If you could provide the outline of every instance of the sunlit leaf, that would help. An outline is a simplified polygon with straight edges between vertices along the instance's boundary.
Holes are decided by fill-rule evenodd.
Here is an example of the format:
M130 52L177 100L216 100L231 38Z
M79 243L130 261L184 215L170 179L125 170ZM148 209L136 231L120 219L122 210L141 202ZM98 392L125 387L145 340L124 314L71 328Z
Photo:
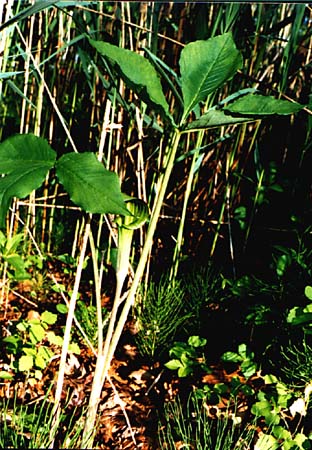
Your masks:
M56 334L52 331L49 331L47 334L47 338L50 344L56 345L61 347L63 344L63 338L61 336L55 335Z
M305 289L305 295L308 299L312 301L312 287L310 286L306 286Z
M64 188L69 194L72 201L86 211L92 213L104 213L130 215L125 205L121 191L118 177L116 173L106 170L93 153L69 153L64 155L58 160L56 165L57 175Z
M0 371L0 379L5 379L9 380L13 379L13 375L6 371Z
M224 353L221 358L223 362L229 362L238 363L242 361L242 357L238 354L234 352L229 352L231 351Z
M30 338L33 344L36 344L42 341L45 336L46 333L45 330L41 324L32 324L29 331Z
M165 367L166 367L171 370L176 370L183 366L182 365L181 361L177 359L172 359L174 360L171 360L166 363L165 362Z
M243 123L250 122L255 120L249 117L235 117L228 113L226 114L223 110L219 109L212 108L196 120L192 121L186 128L186 130L204 129L209 128L214 128L227 125Z
M267 434L261 433L258 440L255 444L254 450L275 450L279 448L280 446L278 440L273 436Z
M48 311L44 311L41 316L42 321L46 323L47 324L51 325L55 324L55 323L57 319L57 315Z
M23 355L19 360L18 365L19 371L28 371L33 368L34 363L33 358L32 356L28 355Z
M183 366L178 369L178 376L182 378L185 377L186 377L191 374L192 374L193 370L193 368L189 366Z
M224 108L226 112L238 114L246 116L256 116L279 115L287 115L295 113L301 110L304 106L297 103L293 102L287 100L277 99L271 96L266 96L255 94L249 94L238 99Z
M153 65L144 57L134 52L105 42L92 40L90 38L89 42L101 55L110 59L117 70L124 79L127 85L146 103L158 108L168 117L172 120L172 118L169 112L169 107L163 92L159 77Z
M200 40L187 44L182 51L179 63L180 64L181 82L184 106L184 111L182 119L182 124L189 114L199 102L207 99L207 96L213 92L227 81L233 77L236 72L242 65L242 56L236 47L231 33L226 33L222 35L205 40Z
M48 171L53 167L56 157L56 153L48 144L45 140L30 134L25 135L17 135L9 138L0 144L0 173L6 175L0 179L0 226L2 229L5 225L5 217L13 197L23 198L30 194L33 190L40 187L46 176Z
M70 353L73 353L79 355L80 353L80 349L77 343L70 343L68 349Z
M63 304L57 304L56 307L57 311L62 314L67 314L68 310L67 306Z
M189 345L197 348L198 347L202 347L206 345L207 344L207 340L198 336L190 336L188 340L188 343Z

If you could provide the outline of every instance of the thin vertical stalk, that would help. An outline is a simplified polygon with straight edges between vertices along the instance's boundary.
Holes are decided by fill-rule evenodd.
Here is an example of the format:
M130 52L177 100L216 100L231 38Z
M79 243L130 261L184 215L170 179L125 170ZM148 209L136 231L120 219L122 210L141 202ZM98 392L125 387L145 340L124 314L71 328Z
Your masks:
M59 373L58 373L53 412L53 423L51 431L51 437L53 442L53 436L55 436L60 414L61 405L60 405L63 386L64 382L66 361L70 342L71 332L76 304L78 297L80 284L86 253L87 245L89 238L91 227L91 221L92 215L89 213L84 232L82 245L79 257L73 290L69 303L67 316L64 334L62 350L60 360Z
M193 155L191 166L189 172L184 198L181 216L174 252L173 261L171 267L169 278L170 280L174 281L177 275L178 271L179 264L181 256L181 250L183 243L183 238L185 222L187 210L190 194L191 194L195 171L196 164L198 160L199 154L199 150L201 146L204 134L204 131L199 131L196 143L196 150Z
M72 147L75 152L79 152L78 151L72 138L70 134L69 130L63 117L50 90L38 65L36 61L31 52L31 49L25 40L23 35L18 25L16 25L17 30L24 45L26 50L26 53L32 61L33 64L44 86L49 98L56 113L62 125L70 143L71 143Z
M96 304L97 316L98 338L98 343L97 354L101 354L100 353L103 347L103 332L102 334L103 326L102 308L101 301L101 288L99 272L98 261L98 254L97 250L95 246L93 235L90 229L89 238L93 266L94 278L95 290Z
M265 172L264 169L262 169L259 177L256 192L254 199L253 205L248 224L245 236L244 245L244 251L246 250L247 244L249 237L253 220L256 213L258 204L258 200L261 190L263 186L262 185Z
M27 102L26 102L30 73L30 69L29 71L31 56L31 51L27 52L26 51L25 68L24 85L23 94L24 96L22 100L21 118L20 125L20 133L27 132L28 130L28 125L25 121L26 111ZM34 24L35 17L31 15L30 22L30 28L28 38L28 43L23 37L25 48L31 49L32 45L32 41ZM17 27L18 31L19 29L18 25ZM22 33L19 34L22 35Z

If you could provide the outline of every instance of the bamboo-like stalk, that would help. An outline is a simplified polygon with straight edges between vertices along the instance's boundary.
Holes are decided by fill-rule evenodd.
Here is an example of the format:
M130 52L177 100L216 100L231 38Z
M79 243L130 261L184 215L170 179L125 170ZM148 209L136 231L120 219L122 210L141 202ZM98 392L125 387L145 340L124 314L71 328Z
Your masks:
M198 134L196 142L196 150L193 155L191 165L189 171L184 197L183 205L182 210L176 242L169 278L173 283L177 275L181 256L181 251L183 243L184 229L187 210L189 199L192 191L192 187L194 179L195 173L195 168L199 155L199 150L202 144L203 139L204 135L204 131L202 129Z
M49 98L54 109L57 114L59 119L70 142L74 151L78 153L78 151L72 138L68 128L59 108L46 82L41 70L36 62L36 61L31 52L31 49L25 40L21 31L18 25L16 25L17 30L24 45L25 46L26 52L33 64L43 84Z
M75 308L78 297L81 278L86 254L87 244L89 239L91 227L91 221L92 215L89 213L85 227L83 236L83 240L78 262L73 290L70 298L63 340L63 343L57 380L54 402L53 415L54 417L51 432L51 441L54 442L54 437L56 433L56 430L59 419L61 406L61 398L64 381L66 362L70 341Z

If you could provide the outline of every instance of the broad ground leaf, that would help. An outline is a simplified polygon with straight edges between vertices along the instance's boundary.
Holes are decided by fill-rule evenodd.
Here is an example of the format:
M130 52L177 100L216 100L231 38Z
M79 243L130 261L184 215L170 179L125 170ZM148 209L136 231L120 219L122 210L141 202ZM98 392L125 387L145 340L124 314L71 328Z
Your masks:
M295 102L291 102L287 100L277 99L271 96L266 96L255 94L249 94L238 99L224 108L226 112L238 114L246 116L253 116L278 115L287 115L295 113L301 110L304 106L299 104Z
M47 332L47 336L46 337L50 344L60 346L58 347L62 347L63 343L63 338L61 336L55 335L56 334L52 331L48 331L50 332Z
M77 343L70 343L68 349L70 353L73 353L79 355L81 353L80 350L80 349Z
M44 311L41 316L41 320L45 323L51 325L55 324L57 320L57 315L48 311Z
M261 434L259 434L259 438L255 445L254 449L257 450L276 450L281 447L278 441L274 436L267 434L265 434L261 432Z
M184 105L184 111L181 123L183 123L189 114L200 101L206 100L207 96L213 92L224 83L233 77L236 72L242 65L242 56L236 47L231 33L226 33L222 35L205 40L200 40L187 44L182 51L179 63L180 67L182 90Z
M305 289L305 295L308 299L312 301L312 287L310 286L306 286Z
M101 55L108 58L113 62L114 66L124 79L126 83L144 102L160 109L171 121L173 120L169 112L169 106L163 93L161 83L156 71L150 62L142 56L134 52L105 42L92 40L90 38L89 42Z
M287 316L287 322L293 325L299 325L307 323L312 322L312 305L310 304L305 307L293 307L289 312Z
M116 173L106 170L93 153L69 153L64 155L57 161L56 168L58 178L70 196L71 200L87 212L104 214L106 213L128 215L130 214L125 205Z
M241 355L237 354L238 353L227 351L229 352L224 353L221 358L222 358L222 361L229 362L238 363L242 361L242 359Z
M48 172L55 163L56 155L55 151L51 148L45 140L30 134L25 135L17 135L9 138L0 145L0 173L6 175L0 179L0 226L2 229L5 225L5 217L13 197L23 198L30 194L33 190L41 186Z
M32 356L28 355L24 355L19 359L18 366L19 371L28 371L33 368L34 363L33 358Z
M0 371L0 379L5 379L9 380L13 379L13 375L6 371Z
M46 332L44 328L41 324L32 324L29 331L29 335L31 342L35 345L40 342L42 341L46 334Z
M198 336L190 336L188 340L188 345L192 346L196 348L198 347L202 347L206 345L207 344L207 340Z

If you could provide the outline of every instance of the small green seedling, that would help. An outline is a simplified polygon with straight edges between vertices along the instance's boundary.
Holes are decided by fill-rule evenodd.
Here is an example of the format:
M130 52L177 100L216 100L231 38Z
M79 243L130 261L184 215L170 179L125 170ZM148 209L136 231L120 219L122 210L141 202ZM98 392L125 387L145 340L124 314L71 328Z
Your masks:
M4 338L3 342L8 353L14 356L11 366L14 372L21 373L27 373L31 377L37 380L42 378L42 372L47 366L53 356L58 353L63 344L63 338L55 334L50 328L57 320L57 315L46 310L40 315L36 313L33 318L28 318L21 321L16 325L16 332L10 336ZM71 344L70 351L79 355L80 351L77 344Z
M175 357L168 362L164 365L169 369L178 371L178 376L182 378L193 374L194 371L199 369L209 373L211 370L206 364L205 356L202 348L207 344L207 340L198 336L190 336L187 343L183 342L176 342L170 350L169 353L170 357Z
M311 449L311 439L307 438L303 433L298 433L292 436L289 430L279 426L274 426L272 429L272 434L261 434L258 440L255 445L255 450L275 450L279 449L286 450L306 450Z
M278 426L282 420L284 411L286 411L291 401L294 397L294 393L288 388L286 384L278 380L276 376L269 374L263 377L266 386L270 387L265 391L260 391L257 396L258 400L252 405L251 412L257 417L263 417L265 422L269 426Z
M297 306L292 308L289 312L287 318L287 322L294 326L301 325L303 329L306 334L312 334L312 286L305 286L305 295L310 302L306 306L302 307Z
M24 259L22 258L20 250L21 245L24 238L24 234L20 233L15 235L11 237L7 236L0 230L0 268L3 269L4 262L8 264L8 274L9 278L19 281L31 278L29 274L26 269L27 265Z
M245 378L249 378L256 373L257 369L257 365L254 361L254 353L249 350L246 344L243 343L238 346L238 352L227 352L223 354L221 358L223 362L235 363L239 364L241 371Z

